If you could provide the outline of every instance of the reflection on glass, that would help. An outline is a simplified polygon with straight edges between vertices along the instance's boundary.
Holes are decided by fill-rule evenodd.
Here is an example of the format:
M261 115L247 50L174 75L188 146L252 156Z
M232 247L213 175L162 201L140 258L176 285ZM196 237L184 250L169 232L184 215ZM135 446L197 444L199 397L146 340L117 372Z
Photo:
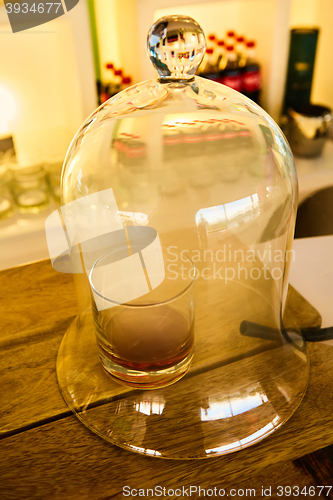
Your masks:
M239 449L249 445L250 443L253 444L257 441L261 440L266 434L270 434L276 425L275 423L271 422L267 424L267 425L255 432L243 439L233 442L229 444L214 448L206 450L206 454L214 454L223 452L227 452L235 449Z
M233 415L238 415L245 412L253 409L268 401L267 397L265 395L265 402L260 393L257 393L252 395L248 395L244 397L238 397L232 398L231 403L232 411Z
M135 410L144 414L149 415L155 414L160 415L162 414L164 407L164 401L142 401L136 404L135 405Z
M125 222L127 226L128 225L132 223L133 225L146 226L148 223L148 217L146 214L137 212L139 213L121 211L117 211L120 216L123 222Z
M274 426L272 422L270 422L265 426L247 437L241 440L240 441L240 445L243 446L251 442L254 442L269 432L273 430Z
M207 232L219 231L227 228L227 220L225 210L225 205L220 205L220 206L205 208L198 211L195 218L199 233L200 235L200 226L202 223L202 221L205 221L207 229Z
M250 393L248 392L243 395L239 393L225 398L209 398L209 404L208 408L201 408L201 420L206 421L217 420L232 417L244 413L260 406L263 404L268 402L268 398L258 383L258 387L252 389Z
M159 456L162 454L158 452L158 451L150 449L140 447L132 445L129 445L132 450L137 452L154 456Z
M218 399L214 401L210 399L209 402L209 408L204 409L203 407L201 410L201 421L217 420L231 417L232 415L231 407L229 399Z
M200 229L204 220L208 232L220 231L242 223L256 215L259 211L259 197L257 193L254 193L253 195L225 204L217 206L200 209L196 214L195 218L197 227L200 235Z
M221 453L230 451L236 448L236 449L240 447L240 443L241 442L238 441L225 445L210 449L206 449L206 453L207 455L212 453L216 454L217 453Z

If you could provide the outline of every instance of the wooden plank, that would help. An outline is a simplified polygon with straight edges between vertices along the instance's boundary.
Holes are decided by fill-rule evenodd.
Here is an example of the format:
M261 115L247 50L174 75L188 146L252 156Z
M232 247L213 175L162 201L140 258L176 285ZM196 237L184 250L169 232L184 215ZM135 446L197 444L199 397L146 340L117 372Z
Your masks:
M68 414L68 409L61 396L57 383L55 370L56 358L61 340L72 318L67 318L54 323L50 330L44 331L34 334L31 330L28 336L28 342L0 351L0 365L3 402L0 409L0 434L7 435L51 418L52 416L57 417ZM112 397L128 392L127 388L114 383ZM96 369L100 377L106 377L102 371L96 356ZM84 359L82 355L82 374L84 369ZM92 338L92 349L96 349ZM97 400L104 396L99 393ZM107 387L107 394L110 395L110 391ZM90 355L91 349L87 349Z
M76 452L72 452L66 447L61 454L59 444L49 432L46 436L50 444L48 455L50 462L43 460L41 454L36 451L29 455L30 462L19 455L9 456L12 470L4 469L0 486L0 494L7 500L17 500L26 498L61 500L65 499L99 500L124 499L123 488L127 485L134 492L128 499L139 495L139 488L152 489L158 486L165 489L166 494L163 498L174 499L179 498L170 491L183 487L189 495L191 485L197 488L197 492L192 493L192 498L198 499L199 487L209 494L201 492L200 498L209 498L210 493L208 490L216 487L218 491L223 488L229 497L231 492L235 498L245 497L243 492L247 490L246 497L265 498L262 494L264 490L267 497L276 500L288 497L281 495L281 488L292 487L307 488L317 486L310 474L297 468L294 464L289 462L265 468L258 474L248 476L248 471L241 471L237 479L225 475L222 460L211 463L198 473L192 462L181 466L181 470L177 470L177 464L169 461L165 465L165 473L161 474L159 470L154 472L152 463L133 460L129 468L120 467L117 474L116 469L117 465L107 451L103 450L97 464L94 457L84 457ZM73 457L83 459L81 463L73 461ZM56 455L60 464L54 469ZM155 498L150 490L146 497ZM235 497L235 490L241 493ZM186 494L180 498L186 498ZM129 464L125 461L124 466Z
M238 484L242 487L253 487L287 485L309 486L316 484L308 472L290 462L332 441L333 405L330 396L330 380L329 375L332 371L332 357L326 355L330 346L312 345L310 349L313 366L309 389L302 405L293 417L278 431L267 439L250 448L216 459L193 461L164 460L136 455L116 447L94 435L72 416L2 440L0 444L0 496L6 500L26 498L77 499L100 499L123 498L122 486L153 488L158 485L168 488L195 485L208 488L209 486L234 487Z
M290 370L286 375L287 379L276 372L281 363L278 357L274 360L274 351L270 351L271 356L269 366L261 366L261 372L255 369L247 370L245 364L235 363L222 369L220 374L215 379L215 369L203 374L189 379L184 378L181 384L175 384L162 393L163 412L161 417L155 416L146 418L138 408L160 400L161 391L137 392L127 396L126 400L115 400L110 403L86 411L83 418L91 428L102 429L107 438L106 430L110 428L110 440L115 439L119 444L121 438L144 451L156 450L164 456L196 457L196 450L200 450L200 455L211 453L214 448L231 444L239 446L238 439L245 437L240 425L246 426L247 436L257 431L257 413L261 413L262 422L272 422L276 415L283 421L288 417L288 409L283 396L279 391L269 393L269 371L276 375L274 380L283 391L294 398L293 389L297 390L297 376L293 372L293 366L288 362ZM325 400L329 397L329 380L323 376L323 372L329 373L333 364L332 355L323 360L324 354L329 346L311 345L310 349L314 366L319 362L323 364L318 373L318 369L313 371L308 391L303 402L293 418L266 440L272 443L275 435L279 435L286 453L285 460L306 454L308 449L313 449L330 444L333 439L331 431L333 403ZM235 373L240 367L244 368L243 385L248 389L251 382L258 381L268 395L271 403L247 412L231 419L225 418L210 422L205 421L190 408L195 404L199 407L209 407L209 401L219 401L221 379L230 392L231 398L235 387L241 395L240 372L236 378ZM275 449L270 453L282 453ZM265 460L265 456L259 458Z
M56 357L61 339L68 325L68 321L62 323L60 328L46 332L42 332L27 344L16 345L12 348L1 350L0 355L1 402L0 409L0 436L4 436L42 423L46 420L71 413L61 395L57 383L55 365Z
M77 313L77 305L72 275L59 273L54 271L49 260L48 260L5 270L0 273L0 363L1 383L0 436L47 421L52 418L70 413L59 392L56 379L55 361L61 339Z
M317 486L323 486L328 487L323 490L323 496L327 498L333 499L333 445L323 448L294 461L294 465L300 469L302 473L311 476Z
M278 435L284 444L279 453L284 455L284 459L296 458L305 454L332 443L333 437L331 430L333 421L333 403L330 393L331 376L333 365L333 356L327 355L330 351L330 346L312 344L310 348L312 370L310 378L310 384L304 400L292 419L264 442L273 442ZM45 381L41 382L40 389L45 389L46 394L45 399L39 404L41 392L33 390L33 384L25 402L22 396L23 390L17 400L22 402L22 410L16 409L20 417L24 412L32 414L31 422L40 421L45 416L52 414L56 415L67 409L61 398L54 378L45 385ZM83 425L76 421L74 426L78 429ZM11 411L14 418L15 412Z
M72 275L59 273L54 271L49 260L45 260L32 264L1 271L0 276L1 287L0 292L0 345L1 349L24 343L28 336L30 341L47 331L51 332L58 329L61 322L77 315L77 306Z
M2 326L0 341L0 365L3 402L0 411L0 435L9 435L54 418L68 415L68 408L61 397L56 380L55 367L56 358L61 339L77 311L72 277L55 272L48 261L38 263L7 270L0 273L3 283L0 321ZM293 296L289 302L289 315L291 319L298 314L298 320L302 326L316 326L320 320L318 313L303 299L292 290ZM117 384L117 390L113 395L125 393L127 389ZM200 320L205 323L205 316ZM4 314L8 308L9 314Z
M123 498L122 488L126 483L134 487L153 487L157 485L173 488L178 484L188 486L192 484L208 488L211 484L234 487L238 483L248 487L263 485L293 484L312 485L314 481L309 471L289 462L332 443L333 403L330 396L333 360L328 345L310 345L310 351L312 368L309 388L304 400L296 414L279 430L267 439L252 447L224 457L202 461L165 461L137 455L116 447L94 435L73 416L68 416L68 410L60 395L55 378L55 357L63 334L71 321L71 315L75 310L73 290L69 277L56 273L54 285L60 280L65 290L59 298L59 287L52 287L53 291L42 304L49 286L42 271L50 265L46 262L32 265L37 267L33 269L20 268L24 278L35 277L36 288L33 293L20 274L16 276L22 286L19 296L23 313L20 317L19 329L15 322L15 316L12 310L12 322L6 322L7 330L6 350L2 352L0 363L2 370L3 425L7 432L19 432L16 436L6 437L0 442L0 497L7 500L33 498L67 498L94 499ZM24 316L31 307L26 297L36 295L45 315L49 313L49 318L41 318L39 313L33 313L34 322ZM38 278L38 265L41 265L42 276ZM47 419L61 419L44 425ZM25 428L40 424L27 432ZM15 285L6 289L15 292ZM45 273L52 280L52 273Z
M288 498L303 497L307 499L308 495L296 495L297 491L298 487L300 492L302 488L306 488L307 494L311 485L313 489L316 485L315 481L309 473L300 469L292 462L284 462L274 466L265 468L261 473L250 479L246 479L246 472L244 475L244 479L241 483L237 483L236 489L240 489L247 490L247 495L243 495L244 498L254 498L254 494L250 494L250 489L255 489L257 499L258 498L270 498L274 500L279 500ZM295 496L287 496L290 491L295 494ZM243 493L240 491L241 495L238 495L239 498Z

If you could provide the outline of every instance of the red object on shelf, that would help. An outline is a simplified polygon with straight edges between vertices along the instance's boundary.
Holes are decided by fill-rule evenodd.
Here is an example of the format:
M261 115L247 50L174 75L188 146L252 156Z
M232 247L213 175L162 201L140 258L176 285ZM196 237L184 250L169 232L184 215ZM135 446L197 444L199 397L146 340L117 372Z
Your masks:
M228 31L227 33L227 37L232 38L234 38L236 35L234 31Z
M237 42L240 43L244 43L245 41L245 37L243 36L238 36L236 39Z
M247 53L247 57L245 65L243 71L243 93L248 97L254 101L258 103L260 95L260 91L262 83L261 73L261 69L259 64L255 58L255 52L256 42L252 40L246 43Z
M217 40L216 39L216 36L213 34L212 34L208 36L208 40L213 41Z
M262 81L261 76L260 69L255 69L251 71L246 71L243 78L243 88L245 95L249 94L250 99L252 97L251 94L252 94L259 91L260 90Z
M227 48L228 56L228 60L219 80L219 82L237 91L241 92L243 88L243 84L242 73L238 65L234 48L234 46L230 45Z
M207 54L213 54L214 50L213 48L207 48L206 51Z
M107 69L113 69L114 67L115 66L111 63L107 63L106 66Z
M125 76L124 78L123 76L122 83L127 85L132 83L132 78L129 76Z
M114 74L117 76L122 76L123 74L123 70L119 69L120 70L115 70Z
M225 44L224 40L218 40L217 45L220 46L225 46Z

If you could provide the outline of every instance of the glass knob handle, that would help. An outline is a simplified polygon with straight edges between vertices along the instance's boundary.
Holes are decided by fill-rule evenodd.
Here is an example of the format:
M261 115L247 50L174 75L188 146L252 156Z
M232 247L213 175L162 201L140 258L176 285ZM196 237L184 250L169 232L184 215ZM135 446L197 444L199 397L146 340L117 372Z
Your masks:
M177 15L162 17L153 24L148 33L147 42L147 51L151 61L158 73L161 81L168 81L173 80L177 81L193 79L193 75L199 66L205 53L206 47L206 42L204 32L198 23L190 17Z

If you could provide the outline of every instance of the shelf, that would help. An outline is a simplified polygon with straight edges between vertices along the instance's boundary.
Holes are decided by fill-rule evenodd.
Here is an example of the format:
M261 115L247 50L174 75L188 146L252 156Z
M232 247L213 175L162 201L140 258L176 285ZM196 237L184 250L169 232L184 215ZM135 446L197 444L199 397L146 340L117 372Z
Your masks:
M0 221L0 246L1 250L0 265L0 270L18 266L40 260L49 258L48 250L46 242L45 229L45 221L48 215L58 207L54 204L51 204L47 209L38 214L21 215L17 212L12 218L4 221Z

